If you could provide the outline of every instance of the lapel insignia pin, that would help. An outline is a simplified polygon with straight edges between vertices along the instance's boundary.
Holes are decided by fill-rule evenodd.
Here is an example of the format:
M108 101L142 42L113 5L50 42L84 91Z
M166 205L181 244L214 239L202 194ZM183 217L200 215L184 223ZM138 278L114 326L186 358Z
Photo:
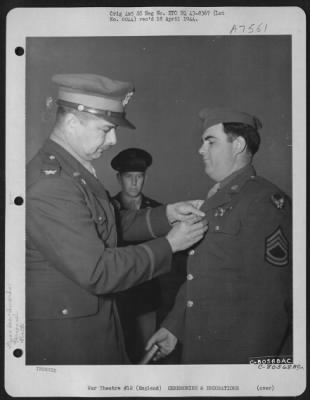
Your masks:
M231 189L233 192L237 192L239 189L239 185L233 185L231 188Z
M221 207L218 207L216 210L214 215L217 216L223 216L225 213L226 210L228 210Z
M44 174L47 175L53 175L57 173L57 169L52 169L54 170L43 170Z

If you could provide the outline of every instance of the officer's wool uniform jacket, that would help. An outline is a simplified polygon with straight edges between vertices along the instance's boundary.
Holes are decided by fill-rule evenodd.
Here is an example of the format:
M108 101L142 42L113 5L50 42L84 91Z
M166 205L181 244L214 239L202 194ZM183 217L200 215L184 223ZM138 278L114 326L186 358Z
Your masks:
M139 245L117 248L117 234L113 207L104 186L64 149L49 139L40 151L28 165L27 171L26 224L27 233L26 292L26 364L120 364L128 361L124 348L122 331L113 295L120 291L153 278L170 270L172 253L167 239L161 236L167 233L170 228L166 215L164 206L140 211L122 213L120 222L124 239L131 241L150 240Z
M206 212L209 228L203 240L188 252L187 281L180 289L173 309L162 325L181 340L183 348L182 363L189 364L200 364L216 363L223 364L248 363L251 357L286 355L292 355L291 307L292 295L291 262L291 208L290 199L275 186L263 178L257 177L252 166L247 166L234 176L230 182L205 202L202 209Z

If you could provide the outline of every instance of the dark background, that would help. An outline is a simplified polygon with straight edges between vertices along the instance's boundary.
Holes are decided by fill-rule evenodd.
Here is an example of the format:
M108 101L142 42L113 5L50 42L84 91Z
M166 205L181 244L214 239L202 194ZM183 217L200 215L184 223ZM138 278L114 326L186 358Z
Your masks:
M204 198L211 183L204 173L202 161L197 151L200 146L201 126L198 114L203 107L229 106L255 114L263 123L261 148L254 161L258 173L271 180L290 195L292 194L291 145L291 36L158 36L154 37L88 37L28 38L26 44L26 131L27 143L26 150L27 162L31 159L48 136L53 124L55 110L46 111L46 97L57 95L57 89L51 81L53 75L59 73L92 73L104 75L114 79L132 81L137 91L127 106L128 119L138 127L135 131L119 128L117 132L118 144L103 154L101 159L95 162L97 174L113 196L119 189L110 161L116 153L128 147L142 147L153 155L153 164L149 170L144 192L159 201L168 202L194 198Z

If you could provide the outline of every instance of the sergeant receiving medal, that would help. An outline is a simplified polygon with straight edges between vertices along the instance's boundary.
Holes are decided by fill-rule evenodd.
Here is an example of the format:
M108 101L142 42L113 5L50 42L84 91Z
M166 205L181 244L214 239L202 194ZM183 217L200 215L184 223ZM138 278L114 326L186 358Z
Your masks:
M285 193L264 178L257 176L252 163L253 157L259 148L260 138L258 131L262 128L261 122L253 115L231 109L203 109L200 114L202 121L202 144L199 151L203 161L206 174L215 181L202 208L206 212L208 223L208 231L203 240L188 252L187 281L180 289L173 309L163 322L161 327L149 340L147 349L159 346L153 360L158 360L171 352L179 340L182 345L182 364L248 364L253 357L284 356L292 356L292 240L291 201Z

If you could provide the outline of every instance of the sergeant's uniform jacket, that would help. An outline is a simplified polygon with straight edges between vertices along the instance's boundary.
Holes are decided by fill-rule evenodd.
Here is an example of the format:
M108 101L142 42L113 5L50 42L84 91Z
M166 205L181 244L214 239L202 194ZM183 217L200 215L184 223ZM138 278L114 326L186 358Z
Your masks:
M121 218L123 237L127 240L150 240L140 245L116 248L117 236L114 213L108 194L101 183L64 149L53 141L49 140L27 167L26 229L27 233L26 308L26 364L118 364L128 362L124 349L122 332L114 299L114 293L153 278L169 270L171 262L171 248L166 238L156 238L167 233L169 227L164 207L124 213Z
M292 355L291 318L292 284L291 275L291 208L290 199L275 186L261 177L257 177L252 166L247 166L236 175L230 183L205 202L202 208L207 214L209 228L204 240L189 251L187 274L187 281L179 291L173 310L162 324L183 342L182 363L194 364L223 363L248 363L250 357L285 355Z

